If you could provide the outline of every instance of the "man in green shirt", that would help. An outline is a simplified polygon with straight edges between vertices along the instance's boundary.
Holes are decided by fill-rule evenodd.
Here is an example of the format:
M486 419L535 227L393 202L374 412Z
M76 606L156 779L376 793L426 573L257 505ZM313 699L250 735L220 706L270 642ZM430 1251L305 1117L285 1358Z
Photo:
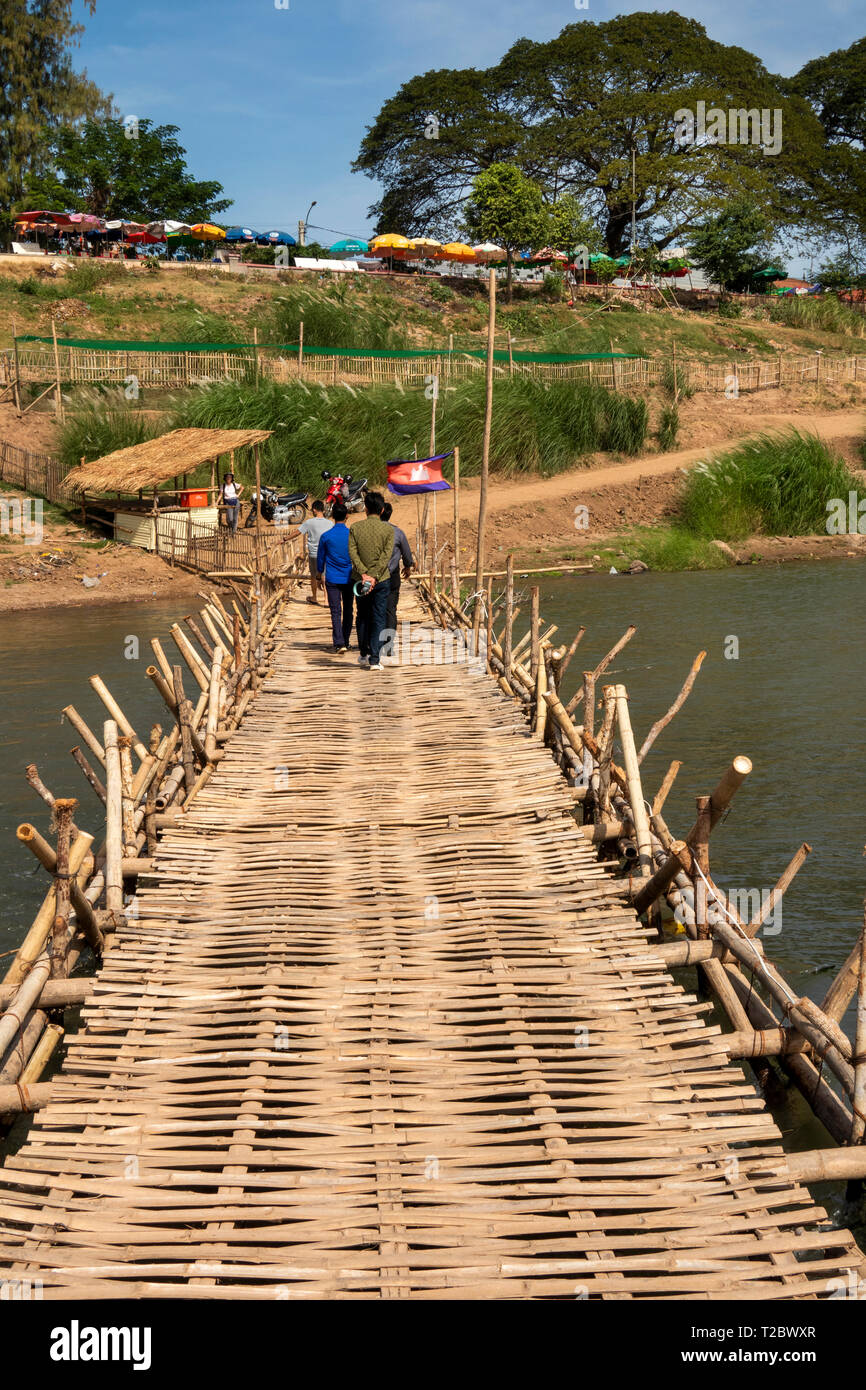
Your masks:
M390 573L389 566L394 544L394 528L380 519L385 503L381 492L368 492L365 497L366 519L354 524L349 530L349 554L353 569L353 575L367 590L357 594L357 616L356 621L360 653L359 663L374 670L383 669L380 659L381 636L386 623L388 598L390 593Z

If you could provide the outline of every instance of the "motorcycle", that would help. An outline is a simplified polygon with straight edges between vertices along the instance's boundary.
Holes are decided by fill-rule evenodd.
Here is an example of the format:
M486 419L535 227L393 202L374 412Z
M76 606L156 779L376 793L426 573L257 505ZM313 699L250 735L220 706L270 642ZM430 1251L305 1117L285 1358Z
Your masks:
M364 492L367 486L367 479L353 480L352 475L332 475L323 469L322 478L329 484L324 501L324 516L331 517L334 503L339 502L345 506L349 512L360 510L364 504Z
M262 485L261 491L262 495L261 510L262 518L278 526L296 525L301 523L307 515L307 492L280 493L275 489ZM250 528L255 525L257 510L257 494L254 490L251 497L250 509L245 521L245 528Z

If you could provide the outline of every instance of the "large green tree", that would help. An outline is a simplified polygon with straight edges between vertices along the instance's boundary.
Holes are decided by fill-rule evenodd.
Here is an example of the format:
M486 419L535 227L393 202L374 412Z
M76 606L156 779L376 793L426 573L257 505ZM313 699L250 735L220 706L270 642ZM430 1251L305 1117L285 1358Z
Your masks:
M108 101L83 72L76 71L71 54L84 27L72 21L72 0L2 0L0 7L0 240L8 241L13 210L20 210L29 177L45 167L45 153L54 132L108 107ZM92 14L95 0L86 0Z
M807 101L822 126L826 143L819 159L809 167L803 192L802 221L818 225L822 231L844 246L846 260L862 269L866 264L866 41L864 37L848 47L807 63L790 83L792 91Z
M385 193L372 210L382 229L419 233L429 227L446 232L457 218L477 173L499 161L514 163L542 187L545 200L552 205L567 191L591 210L611 255L628 248L634 191L635 219L642 240L664 249L735 196L759 200L779 226L787 218L794 192L824 146L823 129L808 101L766 70L753 53L713 41L699 23L672 12L632 14L597 25L586 20L569 26L547 44L520 39L496 66L486 71L433 72L411 79L383 108L365 136L354 168L382 181ZM697 113L699 103L726 111L781 112L782 140L778 153L768 155L758 143L720 142L699 136L684 143L675 116L683 108Z
M52 155L53 171L29 182L29 193L35 201L57 202L110 219L125 218L151 220L165 216L183 221L204 220L231 206L231 200L218 198L223 189L219 182L194 180L186 166L186 152L177 140L178 126L171 125L158 126L149 120L111 118L85 121L80 127L61 127L55 134Z

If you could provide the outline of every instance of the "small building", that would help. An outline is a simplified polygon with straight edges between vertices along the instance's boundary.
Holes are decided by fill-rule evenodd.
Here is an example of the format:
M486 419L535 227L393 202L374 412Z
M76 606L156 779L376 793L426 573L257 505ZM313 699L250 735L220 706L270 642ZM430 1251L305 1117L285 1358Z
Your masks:
M153 439L117 451L71 470L62 481L65 489L80 500L85 519L106 527L113 539L151 551L163 557L183 563L204 546L216 552L220 516L218 499L221 458L225 460L222 473L233 467L235 454L244 449L255 449L271 436L268 430L177 429ZM210 481L190 486L188 479L210 464Z

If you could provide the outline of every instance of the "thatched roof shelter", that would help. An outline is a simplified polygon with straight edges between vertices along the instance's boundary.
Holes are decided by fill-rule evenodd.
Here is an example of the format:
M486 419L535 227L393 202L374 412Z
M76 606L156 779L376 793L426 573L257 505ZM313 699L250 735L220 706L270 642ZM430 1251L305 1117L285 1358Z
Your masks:
M232 451L262 443L270 437L271 431L188 428L174 430L159 437L114 452L99 459L71 470L64 479L64 486L77 493L133 492L151 490L181 474L191 473L198 467Z

